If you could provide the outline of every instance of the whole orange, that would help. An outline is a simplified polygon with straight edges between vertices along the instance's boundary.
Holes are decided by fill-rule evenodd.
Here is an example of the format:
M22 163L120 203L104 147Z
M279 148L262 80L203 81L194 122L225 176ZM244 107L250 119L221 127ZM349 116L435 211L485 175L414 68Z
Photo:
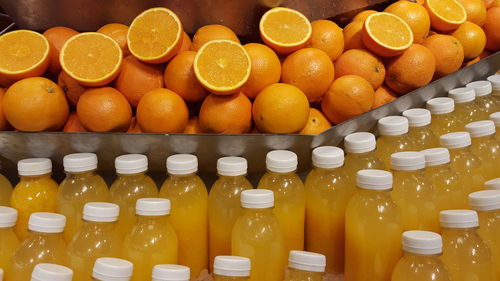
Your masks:
M61 26L58 26L47 29L43 34L49 42L51 50L50 56L50 60L48 70L55 74L59 73L62 69L59 61L59 55L62 48L66 41L78 33L77 31L70 28L65 27Z
M207 97L202 104L199 115L199 119L201 130L208 133L229 134L239 134L246 133L250 130L252 122L252 104L248 97L242 93L238 93L233 95L225 96L212 94Z
M192 43L190 38L186 32L183 32L183 36L181 46L178 52L179 53L183 52L184 51L189 51Z
M485 50L479 55L479 56L473 59L463 63L462 67L465 67L473 64L480 61L482 59L487 57L491 55L491 53Z
M253 99L266 87L272 84L279 82L281 75L281 64L279 59L275 52L272 49L265 45L256 43L250 43L243 46L251 59L251 68L250 77L244 85L241 90L247 97Z
M365 46L362 40L362 33L364 22L364 20L358 20L350 23L343 29L344 39L344 50L355 49L365 49Z
M139 125L138 126L137 118L135 117L133 117L130 124L129 128L127 129L127 133L142 133L142 131Z
M392 4L385 9L386 12L399 16L402 19L408 24L413 33L414 37L414 43L421 43L425 38L429 32L431 23L429 15L426 9L421 5L410 1L402 0L403 1L398 1Z
M362 21L364 22L368 16L372 14L377 13L377 11L375 10L365 10L360 12L351 20L354 21Z
M129 28L127 25L116 23L111 23L103 26L99 29L96 31L98 32L106 35L110 37L116 41L122 50L123 54L124 58L125 57L131 54L128 48L127 37L127 35Z
M5 90L2 88L0 88L0 131L5 131L10 129L11 127L6 118L4 113L3 106L3 98L5 94Z
M71 112L63 128L63 132L86 132L88 131L84 128L79 119L76 112Z
M398 95L394 94L390 89L383 85L382 86L378 88L375 92L375 100L372 109L374 109L381 106L386 104L396 99Z
M194 51L184 51L175 56L168 64L165 70L164 77L165 87L180 95L185 100L188 102L201 102L208 94L208 93L195 76L193 65L196 54Z
M499 33L500 27L500 2L499 6L490 8L487 12L487 15L485 23L483 26L483 28L487 38L486 47L488 50L495 51L500 50L500 31Z
M328 20L318 20L311 22L312 30L311 38L305 46L319 49L323 51L334 61L341 55L344 49L344 37L343 30L337 24L332 21Z
M195 117L190 118L183 133L186 134L200 134L204 133L203 129L202 129L200 124L199 117L197 116L193 116Z
M70 76L64 71L61 71L58 77L58 84L64 91L71 105L76 106L81 95L86 91L87 87L83 86Z
M192 41L191 46L191 50L196 51L200 49L204 44L210 41L217 40L228 40L240 43L240 41L234 32L229 28L223 25L217 24L212 24L210 25L206 25L198 29L194 35Z
M319 134L326 130L331 129L332 125L325 115L319 110L314 108L310 108L310 111L308 121L306 125L299 133L300 134L314 135Z
M482 28L476 24L469 21L466 21L457 29L450 34L451 35L460 41L464 50L464 57L467 59L472 59L480 55L484 49L486 44L486 35ZM498 32L498 30L494 32Z
M433 54L435 58L436 62L435 77L438 78L447 75L456 71L460 68L464 60L464 51L462 45L454 36L439 34L428 36L422 44L430 50Z
M486 6L484 2L484 0L458 0L462 5L465 9L467 14L467 20L476 24L482 27L486 19L486 10L487 12Z
M351 49L342 54L335 63L335 74L336 78L351 74L354 75L358 75L366 79L376 91L382 84L385 77L385 68L381 60L374 54L366 50L360 49Z

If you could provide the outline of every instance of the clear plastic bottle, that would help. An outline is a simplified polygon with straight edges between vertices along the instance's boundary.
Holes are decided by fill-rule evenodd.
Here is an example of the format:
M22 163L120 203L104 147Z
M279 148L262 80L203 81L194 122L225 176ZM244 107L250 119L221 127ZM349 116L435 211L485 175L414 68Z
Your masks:
M67 255L66 244L62 236L65 225L66 218L62 215L54 213L38 212L31 215L29 221L29 235L18 247L14 253L11 262L10 272L8 273L7 280L24 281L29 281L31 278L31 274L36 264L43 263L52 263L62 265L66 265L68 260Z
M345 269L344 274L345 280L354 281L389 281L394 267L402 255L400 241L402 233L401 217L399 209L393 200L390 193L392 188L392 174L386 171L378 170L362 170L357 173L357 191L349 203L346 212L346 242Z
M454 113L456 114L458 120L457 120L460 125L460 130L464 130L465 125L471 122L479 121L483 119L484 115L478 105L475 101L475 92L473 88L461 87L463 88L458 88L448 91L448 96L454 100L455 105L455 109Z
M133 277L133 281L150 281L153 267L158 264L177 264L178 258L178 239L175 231L169 221L170 207L170 201L166 199L154 198L142 198L137 200L136 207L137 221L125 238L123 245L122 257L130 261L135 265Z
M126 260L115 258L104 257L102 258L98 258L94 264L92 276L93 280L102 281L130 281L132 274L134 265L130 262Z
M0 281L4 280L3 277L4 277L4 273L3 269L0 268Z
M403 233L402 242L404 254L395 267L392 276L391 281L406 281L410 280L427 281L452 281L451 276L446 267L439 258L442 253L442 239L440 235L434 232L420 231L408 231Z
M31 276L31 281L73 281L73 270L67 267L61 265L46 263L40 263L35 266ZM90 274L88 278L90 281ZM79 278L74 280L80 280Z
M68 245L69 262L69 266L74 269L75 280L83 281L87 281L91 280L92 270L94 264L97 258L104 257L121 257L122 242L121 235L117 232L116 223L119 213L119 208L116 204L100 202L92 202L84 204L83 217L83 224L81 228L75 235L72 240Z
M153 268L152 281L190 281L190 271L189 267L180 265L164 264L159 265L155 265Z
M495 138L496 136L497 141L500 141L500 112L495 112L489 116L489 119L493 121L495 124L496 129L496 133Z
M403 229L406 231L411 230L424 230L428 231L439 232L439 210L437 204L437 194L436 190L424 173L425 163L425 158L424 153L408 151L395 153L391 155L391 169L393 173L393 186L392 197L400 209Z
M431 124L431 128L436 136L440 137L442 135L453 132L459 131L461 130L459 122L455 114L454 113L455 107L453 99L446 97L440 97L429 100L426 104L426 108L431 112L432 118Z
M105 202L109 201L109 194L108 187L104 180L96 173L98 161L96 155L92 153L77 153L66 155L63 159L63 166L67 177L60 183L57 199L57 207L58 213L65 215L67 220L64 236L65 241L69 243L73 237L80 229L82 225L82 214L85 203L92 202Z
M214 276L214 281L248 281L250 277L251 267L251 262L249 258L236 256L217 256L214 260L213 270Z
M10 206L10 200L13 188L11 183L10 182L4 175L0 174L0 206Z
M120 214L117 226L118 231L123 235L129 232L136 220L135 211L136 201L141 198L153 198L158 197L158 189L154 181L146 174L148 169L148 160L145 155L137 154L129 154L120 156L115 159L115 165L117 177L110 189L110 200L112 202L120 207Z
M466 87L475 89L476 99L476 103L480 109L482 114L481 120L486 120L490 114L500 110L497 106L495 99L492 94L492 86L489 81L483 80L485 81L478 81L472 82L467 84Z
M354 193L355 189L345 171L342 167L344 163L344 153L342 149L331 146L324 146L313 149L312 156L313 168L307 177L305 182L306 198L306 214L305 225L306 249L313 252L322 254L326 256L327 264L327 272L334 274L342 274L344 266L344 248L345 210L349 201Z
M291 151L281 150L276 150L268 153L266 157L266 165L267 171L260 180L258 186L259 189L268 189L274 192L275 206L273 211L279 221L284 238L286 253L292 250L303 250L304 246L305 207L305 188L300 178L296 173L298 162L297 155Z
M441 258L443 262L450 272L453 281L468 281L472 280L489 281L496 281L495 265L493 263L491 251L478 234L477 230L479 226L477 212L470 210L447 210L441 212L440 217L442 230L443 248L443 254Z
M495 101L495 105L497 109L497 111L500 110L500 75L498 74L494 75L492 75L487 78L487 80L491 83L492 87L492 97L493 97Z
M356 181L356 175L359 170L368 169L375 169L384 170L388 169L375 152L376 146L376 138L372 133L364 132L348 134L344 139L344 146L346 154L345 159L345 164L344 168L351 180L352 185L354 186Z
M408 134L409 130L409 123L407 117L397 116L390 116L379 119L378 124L378 128L379 136L377 140L377 148L376 153L379 157L384 163L386 167L390 167L390 158L393 153L397 152L410 150L414 145Z
M57 208L57 200L58 184L51 178L52 166L51 160L46 158L32 158L19 161L17 165L20 179L13 192L11 198L11 206L18 210L18 220L15 227L15 231L20 240L24 240L28 235L28 222L32 213L37 212L56 212Z
M472 150L482 161L486 179L489 180L495 178L500 177L500 141L496 140L495 135L495 125L493 121L489 120L485 120L481 121L473 122L466 125L466 129L469 133L472 139Z
M407 118L409 125L409 132L408 134L413 143L413 147L410 149L419 151L425 149L433 148L439 146L439 140L436 136L432 130L430 126L431 122L431 114L429 110L420 108L416 108L414 109L410 109L403 112L402 115Z
M285 281L322 281L325 273L326 265L326 258L324 255L316 253L303 251L291 251L289 254L289 258L288 269L286 274Z
M9 207L0 206L0 268L8 272L13 254L19 244L19 240L15 234L13 229L16 223L18 214L17 210Z
M198 167L198 160L195 155L183 154L178 154L167 158L166 164L169 176L163 185L160 191L160 197L166 198L170 200L172 207L170 215L170 221L177 234L179 241L179 248L178 263L190 267L192 279L197 279L202 269L208 269L208 193L205 184L196 174Z
M241 205L244 210L244 212L236 222L233 229L232 238L232 255L246 257L251 260L251 268L250 281L282 281L284 277L284 273L286 264L286 251L283 234L278 221L272 210L274 206L274 195L271 190L261 189L256 189L252 190L246 190L241 193Z
M500 178L496 178L488 181L484 183L484 188L487 190L500 190Z

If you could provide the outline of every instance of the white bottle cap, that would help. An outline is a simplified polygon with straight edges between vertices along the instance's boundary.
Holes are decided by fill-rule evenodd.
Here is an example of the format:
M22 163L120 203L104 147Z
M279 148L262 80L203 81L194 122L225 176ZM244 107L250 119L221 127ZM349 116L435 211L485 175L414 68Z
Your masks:
M471 145L471 138L469 133L467 132L456 132L452 133L449 133L441 136L440 139L440 144L445 147L449 149L455 149L460 148L467 147Z
M463 88L458 88L448 91L448 97L452 98L456 104L471 102L475 100L475 92L473 88L461 87Z
M369 169L365 169L357 172L356 177L356 185L360 188L374 190L388 190L392 189L393 178L392 173L383 170Z
M390 159L391 169L399 171L411 171L420 170L425 168L425 158L424 154L420 152L410 151L405 151L403 152L397 152L392 154Z
M330 169L337 168L343 166L344 162L344 151L338 147L332 146L323 146L314 149L312 153L312 162L314 167L326 169Z
M378 124L378 130L381 135L392 136L397 136L402 135L408 133L409 127L409 123L407 118L402 116L390 116L379 119Z
M190 268L186 266L169 264L162 264L160 265L155 265L153 268L152 277L152 281L190 281Z
M145 155L139 154L127 154L119 156L115 160L115 169L118 174L134 174L141 173L147 171L148 167L148 159Z
M466 131L470 134L472 138L477 138L481 137L488 136L495 134L495 125L493 121L489 120L483 120L481 121L471 122L465 126Z
M298 165L298 160L297 156L294 152L286 150L275 150L267 153L266 158L266 164L267 170L272 171L270 172L285 173L292 172L296 170Z
M431 114L429 110L421 108L414 108L416 109L411 109L405 110L402 114L403 116L407 118L410 127L420 127L429 125L431 122Z
M453 112L455 108L453 99L446 97L438 97L440 98L435 98L430 100L426 102L426 108L434 115L438 115L445 114Z
M237 277L246 277L250 276L251 262L249 258L236 256L217 256L214 260L214 274L222 276Z
M481 191L475 192L469 194L469 204L471 208L477 211L485 211L496 210L500 209L500 190L485 190Z
M141 198L136 201L136 215L147 216L162 216L169 215L171 206L169 199L159 198Z
M496 113L492 113L489 117L491 121L492 120L495 124L496 127L500 127L500 112L494 112Z
M35 266L31 277L31 281L71 281L73 277L73 272L71 269L61 265L46 263L40 263Z
M64 156L63 161L64 170L67 172L76 172L74 173L96 170L98 162L97 156L93 153L74 153L76 154L71 154Z
M217 173L222 176L239 176L247 174L248 165L246 159L242 157L222 157L217 160Z
M93 270L92 277L98 280L105 281L128 281L132 275L133 271L133 264L126 260L115 258L103 257L97 259L94 265Z
M500 90L500 74L495 74L497 75L492 75L487 78L487 80L491 83L493 91L494 90Z
M47 174L52 172L52 163L50 159L46 158L31 158L27 159L24 159L19 161L17 165L19 175L24 176L35 176Z
M438 148L434 148L428 149L421 151L424 155L425 157L425 163L426 167L431 167L450 163L450 154L448 149L446 148L440 147Z
M262 209L274 207L274 195L273 191L266 189L252 189L250 190L246 190L242 191L240 196L241 206L248 209Z
M472 82L467 84L466 87L473 88L475 91L476 97L479 97L491 94L492 92L492 86L490 82L485 80L483 81L478 81Z
M168 157L166 161L166 165L168 173L174 175L184 175L189 174L196 173L198 169L198 160L196 156L191 154L177 154Z
M500 178L496 178L485 182L484 185L485 189L492 190L500 190Z
M0 281L3 280L3 273L4 273L3 269L0 268Z
M16 209L4 206L0 206L0 228L7 228L14 227L17 221L18 213Z
M440 212L440 217L441 227L446 228L471 228L479 226L478 215L476 211L462 209L464 210L446 210Z
M83 214L83 219L87 221L100 222L114 222L118 220L119 214L119 206L115 204L111 203L101 202L89 202L84 205Z
M436 233L427 231L407 231L403 233L402 240L402 245L405 252L422 255L434 255L442 253L442 239L440 235Z
M36 212L31 214L29 220L28 225L28 229L32 231L40 232L45 233L63 233L66 222L66 217L63 215L54 213L44 212Z
M289 252L288 267L290 268L304 271L317 272L325 272L326 264L326 257L321 254L310 252L294 250Z
M371 133L365 132L357 132L359 133L354 133L347 135L344 139L344 147L347 153L354 153L356 154L370 152L376 150L376 140L375 136Z

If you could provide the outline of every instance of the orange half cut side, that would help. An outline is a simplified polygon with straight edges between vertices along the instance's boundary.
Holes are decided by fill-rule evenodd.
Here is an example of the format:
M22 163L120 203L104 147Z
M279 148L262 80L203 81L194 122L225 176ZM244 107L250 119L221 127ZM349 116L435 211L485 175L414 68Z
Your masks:
M407 23L398 16L384 12L380 12L368 16L364 24L362 34L362 39L367 48L378 55L384 57L389 57L399 55L409 48L413 42L413 34Z
M427 0L425 3L425 7L429 14L431 21L431 26L435 29L441 31L449 31L453 30L457 28L467 20L467 14L465 9L458 1L454 0Z

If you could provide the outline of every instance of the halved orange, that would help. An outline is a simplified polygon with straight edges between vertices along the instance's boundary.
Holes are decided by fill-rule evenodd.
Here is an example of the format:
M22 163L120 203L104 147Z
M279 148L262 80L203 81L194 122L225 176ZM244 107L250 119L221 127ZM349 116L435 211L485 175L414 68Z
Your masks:
M46 38L42 34L28 30L16 30L0 36L0 78L3 80L19 80L30 77L41 76L47 69L49 62L50 45Z
M183 32L182 24L176 14L167 8L158 7L146 10L136 17L131 24L127 36L128 46L131 53L138 59L147 63L164 63L177 54L182 44Z
M64 71L74 79L84 86L94 87L103 86L111 82L119 73L122 62L122 50L116 41L106 35L95 32L85 32L74 36L65 43L60 53L60 63Z
M265 44L270 47L279 54L285 55L304 47L310 38L312 33L312 29L310 21L301 13L292 9L279 7L268 10L262 17L259 26L261 37Z
M380 12L368 16L364 24L362 32L362 38L363 42L367 48L376 54L383 57L389 57L399 55L409 48L413 42L413 34L408 24L398 16L385 12Z
M429 14L431 21L431 28L441 31L450 31L456 29L463 23L467 20L467 14L465 8L458 1L454 0L427 0L425 3L425 7Z
M194 62L194 69L196 77L205 88L214 94L227 95L238 92L248 79L250 74L251 66L251 62L248 54L244 48L238 43L228 40L215 40L207 43L197 52Z

